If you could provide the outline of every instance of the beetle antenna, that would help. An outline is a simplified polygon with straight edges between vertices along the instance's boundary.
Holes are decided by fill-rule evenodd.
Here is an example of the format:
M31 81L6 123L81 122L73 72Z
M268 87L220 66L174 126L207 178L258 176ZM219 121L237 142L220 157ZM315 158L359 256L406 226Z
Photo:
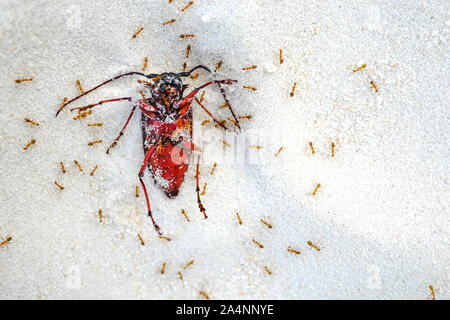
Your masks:
M147 77L145 78L152 79L156 77L160 75L158 74L148 74L143 76Z
M55 116L56 117L57 117L61 110L69 104L83 96L91 92L108 83L118 79L125 76L132 75L137 75L142 76L148 78L153 78L157 76L157 74L151 74L145 75L144 73L138 72L127 72L129 73L122 74L110 79L83 93L64 104L60 107Z
M176 74L180 77L184 77L188 76L195 70L201 68L207 70L209 72L211 72L210 69L202 65L199 65L195 67L190 70L191 71L185 72L183 72Z

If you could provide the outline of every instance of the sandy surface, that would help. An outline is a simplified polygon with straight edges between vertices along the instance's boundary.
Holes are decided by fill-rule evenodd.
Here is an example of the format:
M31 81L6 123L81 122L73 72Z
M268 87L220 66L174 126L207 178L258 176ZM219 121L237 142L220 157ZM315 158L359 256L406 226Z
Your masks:
M204 291L213 299L431 299L430 284L434 287L436 299L448 299L449 215L448 175L449 171L449 5L447 1L409 1L405 4L385 1L197 1L182 13L188 1L51 1L2 1L0 5L0 154L0 241L11 235L12 241L0 247L0 299L93 299L116 298L147 299L203 299L199 292ZM204 149L200 180L207 185L203 201L210 219L204 220L196 204L194 170L191 166L178 198L170 201L146 174L154 216L171 242L158 237L147 217L143 194L136 198L137 173L144 157L139 115L133 118L124 136L108 156L105 152L125 122L132 106L127 101L99 106L86 119L74 121L68 107L55 119L55 113L64 98L78 95L77 79L86 90L122 72L141 70L145 56L149 59L147 72L181 71L184 61L189 68L201 63L213 69L221 59L224 63L215 76L201 71L198 79L185 81L197 87L213 77L237 79L239 83L225 88L237 115L252 115L252 120L241 119L242 132L225 134L211 124L199 125L208 116L195 105L194 140ZM108 98L140 95L136 77L117 81L73 103L74 108ZM207 88L204 102L219 119L230 118L217 87ZM15 79L31 77L34 81L15 84ZM24 122L25 116L41 124L37 127ZM37 142L27 150L22 149L33 137ZM104 143L89 147L87 142L102 139ZM196 38L182 39L178 35L193 33ZM103 127L87 127L94 122L104 122ZM186 58L186 45L191 44L190 58ZM61 191L53 184L55 180L66 188ZM62 174L59 162L64 162L67 172ZM242 71L242 67L257 65L256 69ZM103 210L103 222L99 223L98 210ZM279 60L279 49L283 49L283 65ZM136 234L141 234L146 246L142 246ZM132 35L141 27L145 27L133 40ZM163 22L176 18L174 23L163 26ZM98 168L92 177L88 174L97 164ZM209 173L215 161L217 166L213 175ZM293 83L297 83L294 95L290 96ZM225 147L220 139L225 139L232 147ZM335 143L334 158L331 154L331 143ZM378 94L370 84L373 80L378 88ZM255 87L256 91L244 89L243 85ZM367 68L351 72L365 63ZM190 223L180 212L186 210ZM74 159L84 168L78 171ZM310 240L320 251L307 245ZM166 262L164 275L159 271ZM288 252L289 247L302 253ZM261 219L274 226L268 228Z

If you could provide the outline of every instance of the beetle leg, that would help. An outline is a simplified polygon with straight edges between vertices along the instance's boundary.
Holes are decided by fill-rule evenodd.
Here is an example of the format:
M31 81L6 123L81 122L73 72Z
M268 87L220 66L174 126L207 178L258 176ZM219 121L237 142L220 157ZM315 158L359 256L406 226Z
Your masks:
M209 116L219 125L225 130L229 129L223 124L216 119L206 107L204 107L202 103L196 98L195 99L195 100Z
M206 215L206 211L202 204L200 197L199 178L200 171L199 170L200 158L200 154L197 159L196 176L196 186L197 200L199 207L200 211L204 214L205 219L209 217Z
M150 159L154 152L158 143L154 143L149 149L144 159L144 161L139 172L138 176L143 189L147 204L148 208L148 215L151 219L156 231L157 231L160 236L161 234L160 228L158 225L155 221L152 215L148 194L144 183L142 178L150 160Z
M181 101L179 105L182 109L178 112L180 116L184 115L190 108L191 102L195 99L201 106L213 119L216 122L220 125L226 130L226 127L216 120L206 109L194 96L203 88L212 84L216 83L219 87L221 91L223 97L234 119L239 130L241 130L239 123L239 121L234 112L229 101L226 96L225 91L221 85L222 84L230 85L238 80L224 79L226 80L216 80L210 81L203 85L195 89L190 93Z
M130 114L123 128L122 129L119 134L114 141L108 148L106 152L108 154L109 154L109 150L115 146L119 140L128 124L134 113L137 107L137 105L134 105Z
M59 116L58 115L63 108L74 101L91 92L108 83L116 80L125 76L133 75L137 75L146 77L147 78L151 78L155 76L154 74L146 75L140 72L127 72L129 73L122 74L110 79L83 93L64 104L60 107L55 116Z
M209 217L206 215L206 211L202 204L200 197L199 178L200 171L199 170L200 158L200 154L199 154L197 159L196 174L196 186L197 200L200 211L204 214L205 219ZM195 151L201 151L201 149L191 142L183 141L181 147L188 150Z
M241 128L239 124L239 121L234 112L225 94L225 90L223 88L220 83L217 83L220 89L224 99L234 119L236 123L236 125L239 129L240 132Z
M126 100L130 101L133 99L130 97L125 97L121 98L117 98L113 99L103 100L97 103L92 104L82 107L72 108L71 111L77 110L80 112L94 107L95 106L103 104L103 103L121 101Z
M220 85L221 84L225 84L230 85L235 82L237 82L237 80L226 79L224 80L216 80L210 81L203 85L197 88L196 88L190 93L179 103L179 107L182 108L179 112L179 115L182 115L186 113L189 109L191 103L194 99L195 95L202 89L212 84L216 83Z
M214 80L210 81L203 85L197 88L197 90L200 90L207 86L208 86L215 83L218 84L223 84L230 85L237 82L237 80L227 79L223 79L225 80Z

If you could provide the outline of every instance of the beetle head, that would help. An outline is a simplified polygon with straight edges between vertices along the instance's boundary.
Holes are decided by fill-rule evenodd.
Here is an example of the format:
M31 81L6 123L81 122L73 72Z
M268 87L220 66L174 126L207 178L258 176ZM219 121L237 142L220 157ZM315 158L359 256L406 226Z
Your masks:
M189 76L195 69L202 68L210 72L209 68L199 65L187 72L175 73L170 73L154 74L146 75L146 77L155 80L155 91L161 98L166 107L170 108L177 105L174 103L182 99L182 95L185 88L180 77L184 77Z
M168 107L174 106L175 102L181 99L182 95L182 82L178 75L174 73L162 73L156 77L157 81L155 83L155 88L157 92L161 97L164 104Z

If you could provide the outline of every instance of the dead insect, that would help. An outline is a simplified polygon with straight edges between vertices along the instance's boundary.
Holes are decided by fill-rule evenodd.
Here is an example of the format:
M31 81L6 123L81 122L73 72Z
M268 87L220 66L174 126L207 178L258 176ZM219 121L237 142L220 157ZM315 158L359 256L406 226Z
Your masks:
M179 278L181 281L183 278L182 273L180 271L178 272Z
M257 88L250 86L243 86L243 88L248 89L254 91L258 90L257 89Z
M248 70L255 69L258 67L256 65L252 65L254 66L246 67L245 67L241 69L245 71Z
M334 157L335 153L335 144L333 141L331 144L331 156Z
M201 291L199 292L205 299L210 300L210 298L205 292Z
M279 58L280 64L283 64L284 60L282 56L283 52L282 49L279 49Z
M162 268L160 272L162 274L164 274L166 265L166 262L164 262L162 266Z
M103 209L99 209L99 213L98 211L99 217L99 222L102 222L103 219L102 210Z
M200 90L213 84L217 84L220 88L224 99L228 102L224 91L221 85L230 85L238 81L229 79L221 80L212 80L201 86L196 88L183 98L183 94L188 85L182 83L181 77L189 77L194 70L203 69L210 72L208 68L202 65L198 65L187 72L174 73L146 74L139 72L130 72L119 75L104 82L68 101L65 105L69 104L104 85L125 76L138 75L154 81L154 84L146 84L150 92L150 97L134 100L130 97L117 98L105 100L85 106L71 109L81 112L108 102L127 101L133 103L132 109L121 131L108 150L116 145L123 133L137 108L142 112L141 119L141 124L143 135L143 146L145 157L138 176L142 186L147 203L148 213L157 232L161 234L159 226L153 218L146 187L143 180L144 173L147 167L151 170L156 181L163 190L168 198L172 199L177 196L188 167L187 161L192 151L201 151L198 147L192 143L192 117L193 113L191 104L195 100L214 121L218 122L212 115L199 101L195 96ZM197 159L196 180L197 201L200 210L207 219L206 211L200 201L199 176L199 155ZM240 129L239 124L229 103L227 104ZM57 117L63 106L56 112ZM220 125L225 129L225 125Z
M135 191L135 195L137 199L139 196L139 186L136 186Z

